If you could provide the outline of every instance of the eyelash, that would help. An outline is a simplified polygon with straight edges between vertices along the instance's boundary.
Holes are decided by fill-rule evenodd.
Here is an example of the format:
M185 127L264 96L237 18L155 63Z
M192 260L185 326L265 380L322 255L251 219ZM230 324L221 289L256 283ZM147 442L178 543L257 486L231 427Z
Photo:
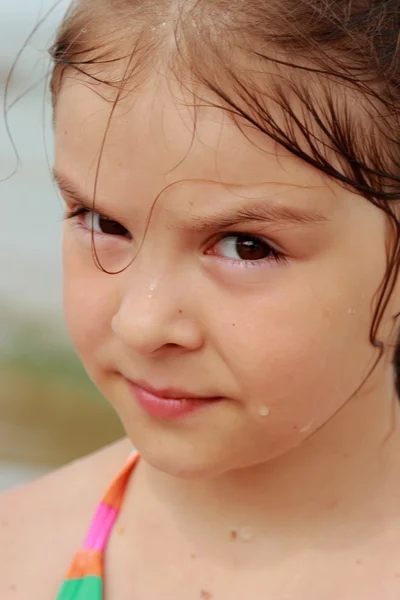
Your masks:
M284 265L288 265L288 257L281 251L276 248L267 240L263 237L255 234L244 232L231 231L219 235L217 239L213 242L212 247L213 248L224 240L230 238L242 238L242 240L251 240L257 242L265 248L268 252L268 256L256 260L246 259L237 259L222 257L220 255L213 253L208 253L230 263L234 268L245 268L264 267L268 263L274 263Z
M67 212L64 218L65 221L77 219L81 216L88 214L96 211L92 211L87 208L83 206L79 206ZM100 213L96 213L100 218L110 223L115 223L123 228L130 235L128 231L124 227L124 226L120 224L116 221ZM83 225L80 222L79 225L82 229L89 229ZM115 234L114 237L122 237L124 236ZM108 234L104 233L103 235L111 235L113 234Z
M257 241L266 248L268 248L269 256L258 260L234 259L222 257L218 255L210 253L212 255L229 262L232 266L241 268L258 267L264 266L267 263L275 262L277 264L287 265L288 261L287 256L282 252L278 250L273 246L267 240L260 236L253 234L242 232L231 231L231 232L222 233L213 242L212 247L224 240L231 237L235 237L249 240L249 239ZM92 211L83 206L79 206L67 212L64 218L66 220L73 220ZM119 223L100 213L97 213L99 217L107 221L117 223ZM84 229L88 229L81 224L80 225ZM112 235L110 234L102 234L105 235ZM121 236L115 236L116 237L123 237Z

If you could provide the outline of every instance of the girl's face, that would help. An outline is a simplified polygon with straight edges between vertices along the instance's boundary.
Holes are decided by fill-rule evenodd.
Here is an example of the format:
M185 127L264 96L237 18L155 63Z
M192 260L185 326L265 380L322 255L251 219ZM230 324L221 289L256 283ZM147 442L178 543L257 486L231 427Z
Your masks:
M199 106L194 135L192 97L184 98L178 84L153 81L119 102L101 149L112 106L86 81L75 76L66 79L58 99L56 117L56 171L69 212L91 211L100 151L102 155L96 190L96 213L82 212L66 221L64 242L65 304L67 320L72 339L89 374L116 409L134 445L151 465L180 476L208 475L262 463L299 445L331 418L356 390L377 356L369 341L373 297L384 275L386 228L385 215L364 199L343 189L319 172L272 143L266 136L242 124L242 133L222 109ZM152 416L138 403L129 380L152 389L222 398L193 412L171 419ZM119 274L106 274L97 268L92 251L91 225L97 256L105 269ZM392 322L386 317L379 338L387 341Z

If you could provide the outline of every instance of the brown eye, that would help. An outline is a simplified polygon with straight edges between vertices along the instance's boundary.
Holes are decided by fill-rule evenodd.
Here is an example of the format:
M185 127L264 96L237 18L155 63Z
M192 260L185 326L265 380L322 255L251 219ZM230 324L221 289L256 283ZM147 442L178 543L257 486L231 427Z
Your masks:
M128 230L118 222L95 212L87 211L82 217L83 223L85 227L91 230L95 233L100 233L104 235L108 235L121 237L125 237L131 239L132 237Z
M231 235L226 236L219 241L215 247L217 255L230 259L240 261L257 261L269 258L273 258L278 255L278 251L273 248L265 241L258 237L244 234Z
M255 239L247 238L237 238L235 246L236 252L242 260L260 260L267 257L270 253L270 248L264 243L259 240Z

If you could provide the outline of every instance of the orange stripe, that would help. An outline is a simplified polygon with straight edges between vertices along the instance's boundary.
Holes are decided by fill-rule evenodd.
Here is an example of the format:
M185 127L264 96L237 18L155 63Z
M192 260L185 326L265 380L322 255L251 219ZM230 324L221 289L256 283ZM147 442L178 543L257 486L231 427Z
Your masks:
M67 580L74 579L79 579L88 576L94 576L103 577L103 556L101 552L97 550L87 549L80 549L75 555L66 578Z
M111 484L105 494L102 500L103 503L118 511L120 509L130 476L139 458L139 454L134 454L124 468Z

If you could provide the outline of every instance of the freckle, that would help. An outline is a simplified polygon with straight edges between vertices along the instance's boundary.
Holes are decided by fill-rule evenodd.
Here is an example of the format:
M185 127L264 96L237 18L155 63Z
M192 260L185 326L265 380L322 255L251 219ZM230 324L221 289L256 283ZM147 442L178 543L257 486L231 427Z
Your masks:
M196 554L195 553L191 553L190 556L190 557L192 560L196 559Z
M232 327L235 327L237 325L234 323L232 323Z
M332 499L327 503L327 507L328 509L332 509L336 507L339 504L338 499Z
M178 313L181 314L182 314L182 310L178 310Z
M231 530L230 535L231 540L235 540L237 539L237 535L238 535L236 530Z
M9 588L11 591L16 591L17 589L16 585L12 584L11 584Z
M202 598L204 600L210 600L212 599L212 595L209 591L205 590L201 590L200 594L200 598Z
M343 456L345 459L349 458L349 454L348 453L344 453Z
M362 563L361 559L357 559L356 562L357 565L361 565Z

